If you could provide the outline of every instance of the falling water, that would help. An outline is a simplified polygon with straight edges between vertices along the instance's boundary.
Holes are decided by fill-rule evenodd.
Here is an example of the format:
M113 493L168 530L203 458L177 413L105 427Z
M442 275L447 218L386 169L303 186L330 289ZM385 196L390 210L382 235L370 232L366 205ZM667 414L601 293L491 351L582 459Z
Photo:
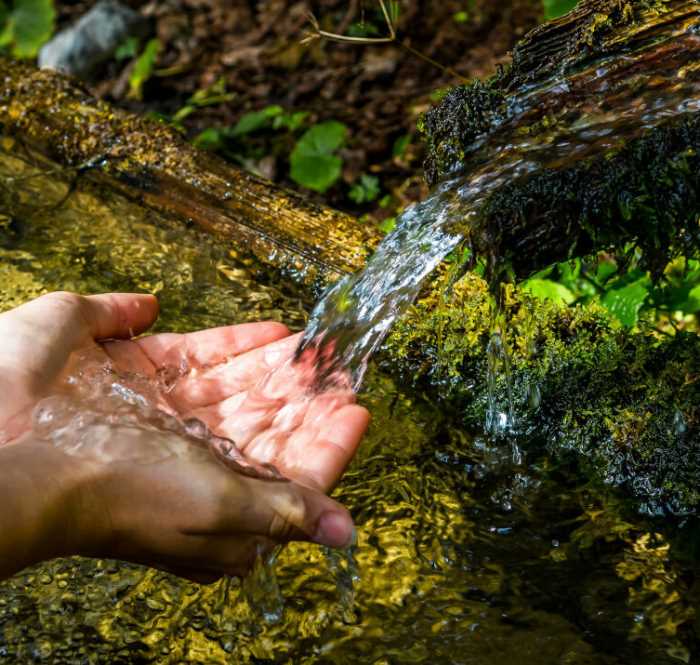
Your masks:
M370 358L378 349L397 318L410 306L437 265L463 240L469 241L471 231L478 230L485 206L492 194L503 186L547 170L567 168L580 161L619 149L662 123L700 112L700 69L694 57L700 47L696 15L672 39L684 39L688 44L683 56L665 53L663 43L658 43L658 58L648 58L648 50L627 54L621 68L619 54L606 55L566 74L563 69L541 84L526 86L510 95L502 110L501 124L490 133L478 137L462 161L460 172L447 179L424 201L407 209L399 218L396 227L383 241L362 272L346 277L331 286L313 311L296 357L313 349L318 360L319 388L332 384L338 373L349 372L354 390L359 389ZM513 396L505 407L495 403L497 374L509 375L505 319L495 310L492 319L492 333L488 351L490 401L487 418L489 431L503 433L513 428ZM490 256L490 265L495 276L507 273L507 266L499 265L495 256ZM638 74L639 63L644 68L644 80ZM535 390L531 402L540 402Z

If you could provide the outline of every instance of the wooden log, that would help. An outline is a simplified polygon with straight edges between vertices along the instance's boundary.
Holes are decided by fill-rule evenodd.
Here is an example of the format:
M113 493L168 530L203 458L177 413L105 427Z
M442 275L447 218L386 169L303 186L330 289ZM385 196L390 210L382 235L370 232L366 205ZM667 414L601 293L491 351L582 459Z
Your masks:
M425 169L431 182L451 178L460 171L464 181L493 178L500 168L503 178L479 210L479 219L463 230L476 254L490 256L493 275L507 268L520 278L558 261L604 249L620 249L633 242L642 249L646 266L658 275L674 254L700 251L700 64L700 12L696 0L583 0L572 13L532 31L516 46L511 66L489 81L455 88L424 120L430 150Z
M233 167L213 155L194 149L171 127L115 108L94 98L63 75L0 57L0 132L20 139L61 165L76 169L85 176L112 188L157 210L198 225L228 242L251 251L259 259L304 282L323 281L361 268L381 235L370 225L362 225L349 215L309 202L300 194L281 188Z

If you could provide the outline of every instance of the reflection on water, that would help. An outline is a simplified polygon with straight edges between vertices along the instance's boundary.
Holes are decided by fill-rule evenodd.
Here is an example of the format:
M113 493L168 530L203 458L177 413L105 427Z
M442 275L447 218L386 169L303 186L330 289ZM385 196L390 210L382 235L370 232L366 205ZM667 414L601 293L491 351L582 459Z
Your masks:
M690 662L698 655L695 609L699 599L695 559L659 526L626 513L618 500L586 485L562 460L556 463L533 451L516 460L509 445L463 431L457 415L370 367L362 399L375 416L368 438L335 495L350 508L359 527L358 574L352 605L342 602L348 587L337 588L338 576L319 547L299 543L282 550L275 571L285 606L281 621L267 624L246 602L237 582L201 587L156 571L120 563L79 559L61 560L38 566L0 585L0 663L230 663L253 662L306 663L412 663L620 665ZM66 288L84 291L148 289L159 293L164 311L159 328L184 330L263 318L279 318L299 329L305 323L304 304L288 287L253 279L257 268L207 239L153 217L116 197L99 198L82 185L59 208L38 210L35 200L61 200L61 186L43 179L32 181L33 195L6 194L0 216L0 309L47 290ZM0 152L0 178L28 167ZM341 558L331 562L348 576L355 575Z

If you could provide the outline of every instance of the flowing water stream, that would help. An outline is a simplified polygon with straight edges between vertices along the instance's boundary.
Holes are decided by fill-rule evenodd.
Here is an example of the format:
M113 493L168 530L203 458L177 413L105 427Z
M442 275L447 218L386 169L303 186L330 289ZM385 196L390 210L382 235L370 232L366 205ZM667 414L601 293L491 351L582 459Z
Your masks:
M359 528L355 571L341 555L329 560L319 547L297 543L279 552L273 578L263 569L251 588L241 589L237 581L202 587L154 570L112 561L65 559L42 564L0 584L0 663L178 664L183 663L415 663L620 665L694 662L700 653L696 612L700 598L695 529L680 530L636 516L615 493L588 485L572 465L534 449L515 459L510 448L482 432L464 431L458 414L369 366L360 399L374 414L372 429L335 495L351 510ZM14 192L0 207L0 309L7 309L43 292L63 288L86 292L143 290L158 293L163 309L157 329L183 331L273 317L302 330L311 304L249 260L203 236L81 182L67 199L67 185L50 177L10 183L11 178L38 168L0 151L0 183Z

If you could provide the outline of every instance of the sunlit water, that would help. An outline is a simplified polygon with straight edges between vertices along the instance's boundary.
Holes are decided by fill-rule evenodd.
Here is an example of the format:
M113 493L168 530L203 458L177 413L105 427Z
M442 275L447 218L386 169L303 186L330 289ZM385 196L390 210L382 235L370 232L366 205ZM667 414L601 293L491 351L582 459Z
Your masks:
M369 367L360 399L372 411L374 422L357 458L334 495L351 510L358 527L357 571L342 556L330 559L315 545L295 544L280 551L273 578L257 576L251 589L242 590L236 581L201 587L160 572L118 562L69 559L42 564L0 585L0 663L278 663L434 663L570 665L692 662L700 652L696 631L697 572L692 529L679 540L663 525L642 520L601 489L587 486L563 460L553 461L534 450L518 460L510 448L483 435L463 431L457 414ZM287 285L275 284L251 263L201 235L148 214L116 197L81 186L59 207L38 207L38 202L58 204L67 191L63 184L36 178L14 189L0 210L0 309L6 309L50 289L66 288L87 292L145 289L159 294L164 311L157 328L181 331L266 318L282 319L298 330L304 326L308 304ZM33 168L0 153L0 183L7 183L7 175Z

